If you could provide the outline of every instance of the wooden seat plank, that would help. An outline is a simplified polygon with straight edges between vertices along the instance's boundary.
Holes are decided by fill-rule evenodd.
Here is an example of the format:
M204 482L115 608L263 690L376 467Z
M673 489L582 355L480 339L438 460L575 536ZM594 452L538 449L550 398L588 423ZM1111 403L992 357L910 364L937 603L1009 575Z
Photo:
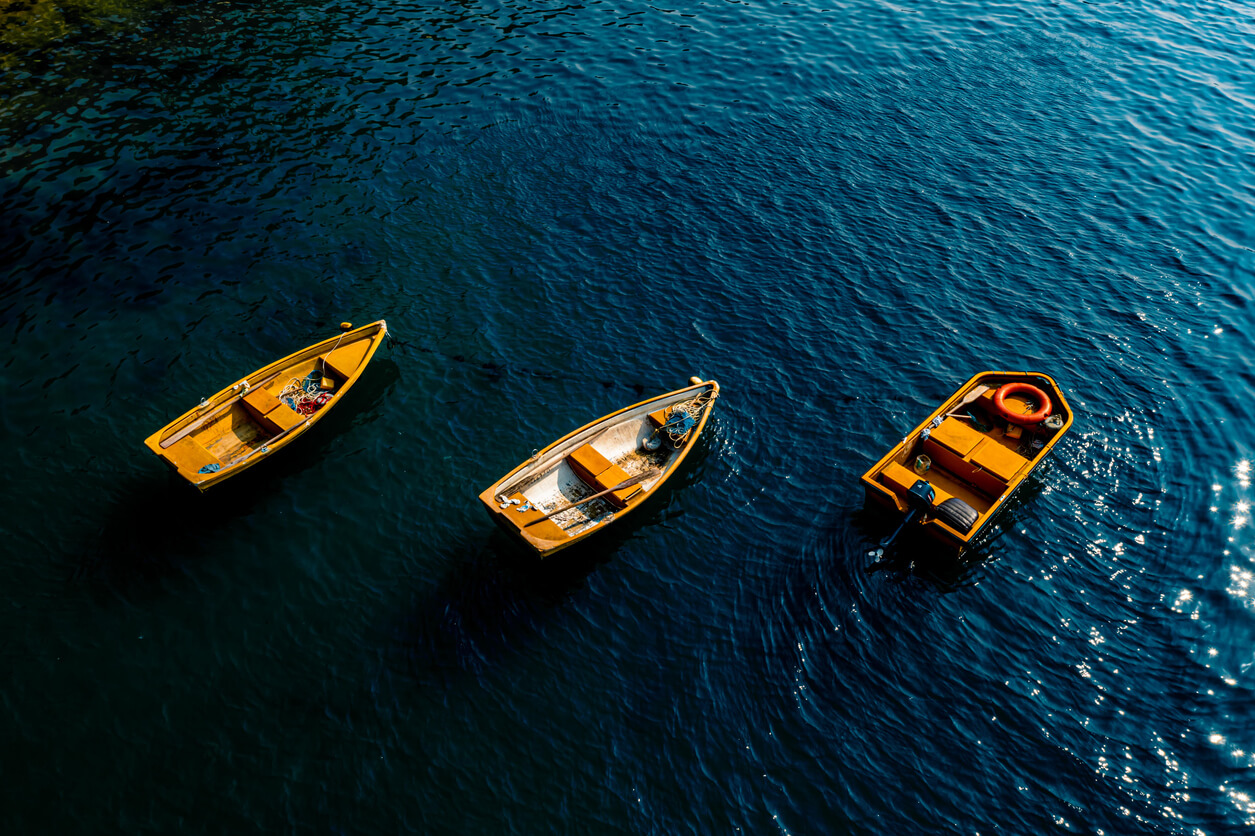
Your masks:
M222 464L221 460L192 438L184 437L170 447L167 452L167 459L178 468L195 472L210 464Z
M596 477L594 485L599 492L608 490L631 478L628 473L618 466L613 464ZM606 496L618 508L626 507L628 500L643 488L639 483L612 492Z
M1004 482L1010 482L1021 469L1029 464L1029 460L1016 452L990 439L975 450L970 457L972 464L996 476Z
M567 456L568 463L579 478L589 484L594 484L598 476L612 466L611 462L602 454L589 444L584 444Z
M984 439L983 435L961 420L956 418L947 418L937 427L930 432L930 439L951 450L961 457L965 457Z
M927 480L927 474L922 476L896 462L890 462L881 472L882 481L896 494L905 495L918 480L923 479ZM933 504L938 505L951 498L951 494L938 487L930 481L935 493Z
M365 357L371 344L369 340L359 340L336 349L328 354L324 359L326 369L330 371L343 380L347 380L355 373Z
M506 498L510 500L519 500L519 505L510 505L509 519L520 528L526 527L532 535L549 540L560 541L570 536L559 525L548 519L541 519L545 513L533 506L524 511L516 510L524 503L530 504L526 497L520 492L516 492Z

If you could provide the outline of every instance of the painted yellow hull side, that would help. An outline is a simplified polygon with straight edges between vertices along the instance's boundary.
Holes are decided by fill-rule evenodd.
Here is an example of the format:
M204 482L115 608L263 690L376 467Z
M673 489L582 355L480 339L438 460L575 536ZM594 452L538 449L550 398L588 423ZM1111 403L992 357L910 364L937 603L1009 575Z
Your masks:
M1041 430L1023 430L1027 438L1042 438L1042 447L1023 457L1024 462L1011 472L997 475L973 466L971 474L960 476L938 468L919 476L940 485L947 495L960 497L979 512L970 531L964 532L931 515L926 515L920 525L925 532L952 546L963 548L971 543L1069 430L1073 424L1074 414L1056 381L1044 373L1021 371L985 371L974 375L879 460L861 477L869 502L904 516L910 508L905 499L904 479L892 477L891 472L901 473L901 467L909 467L925 449L924 431L936 432L945 428L933 424L938 419L947 422L957 420L946 416L960 407L968 395L983 387L991 387L975 404L983 407L999 385L1011 382L1027 382L1043 390L1053 403L1052 415L1063 416L1063 425L1051 434ZM994 425L987 431L978 431L963 423L963 432L970 437L976 434L983 436L987 445L996 445L1008 451L1016 449L1018 440L1010 438L1004 423L992 419ZM998 453L999 463L1016 458L1009 453ZM973 462L956 457L956 462L972 467Z
M202 492L252 467L286 447L316 424L355 384L387 334L386 321L381 320L316 343L260 368L214 394L199 405L181 415L145 439L144 445L190 483ZM276 397L290 378L304 376L322 366L334 349L337 356L352 357L353 368L346 369L327 404L306 418L285 417L291 428L276 433L260 424L245 407L244 396L264 391ZM206 445L210 439L231 442L232 456L220 460ZM199 472L206 462L218 462L220 469L209 473Z

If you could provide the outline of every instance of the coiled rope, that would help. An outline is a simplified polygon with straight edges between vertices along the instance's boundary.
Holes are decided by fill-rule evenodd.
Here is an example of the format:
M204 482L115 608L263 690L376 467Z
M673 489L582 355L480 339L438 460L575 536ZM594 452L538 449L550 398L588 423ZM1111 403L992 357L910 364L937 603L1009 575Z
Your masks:
M330 393L321 391L319 385L320 373L315 369L304 379L294 377L286 384L279 395L279 399L287 402L290 407L297 412L304 415L310 415L330 400Z
M660 429L665 430L673 445L678 448L682 444L694 427L700 423L702 414L719 395L715 390L708 390L690 400L674 405L669 412L667 421Z

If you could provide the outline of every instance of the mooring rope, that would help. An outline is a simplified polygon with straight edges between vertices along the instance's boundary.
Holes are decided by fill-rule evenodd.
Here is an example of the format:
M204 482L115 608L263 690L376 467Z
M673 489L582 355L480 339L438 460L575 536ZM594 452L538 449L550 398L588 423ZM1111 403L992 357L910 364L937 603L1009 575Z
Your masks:
M337 349L341 341L348 332L349 331L344 329L342 323L342 330L331 350L319 358L322 364L322 372L323 378L327 376L326 358Z

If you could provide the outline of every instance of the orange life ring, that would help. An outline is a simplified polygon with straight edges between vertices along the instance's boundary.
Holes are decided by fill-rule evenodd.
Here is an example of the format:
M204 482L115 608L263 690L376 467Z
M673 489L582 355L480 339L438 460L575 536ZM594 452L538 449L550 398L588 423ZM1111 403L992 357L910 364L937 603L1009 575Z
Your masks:
M996 411L1006 420L1021 425L1034 425L1040 423L1052 414L1052 404L1050 398L1042 389L1024 382L1012 382L1003 385L995 391L993 400ZM1009 395L1018 393L1024 394L1034 398L1038 405L1037 411L1027 414L1016 413L1010 410L1005 403L1005 398Z

